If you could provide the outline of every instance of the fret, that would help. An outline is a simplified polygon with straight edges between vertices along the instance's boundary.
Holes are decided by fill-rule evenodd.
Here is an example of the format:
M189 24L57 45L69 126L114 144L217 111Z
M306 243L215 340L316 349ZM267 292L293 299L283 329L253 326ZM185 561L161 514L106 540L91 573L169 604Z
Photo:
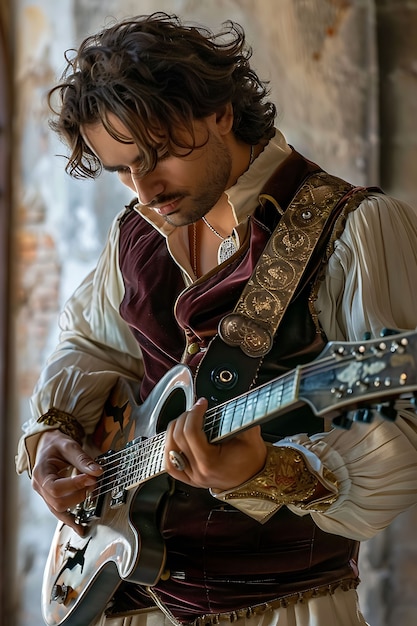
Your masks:
M270 385L264 388L260 388L257 393L256 402L253 413L253 421L256 421L262 418L270 412L270 398L271 394Z
M147 467L147 461L145 455L146 448L144 446L142 441L134 443L132 447L132 455L134 459L133 472L129 482L129 486L131 487L143 482L145 475Z
M216 441L256 423L261 422L275 413L279 413L288 405L294 402L295 396L295 375L291 374L255 389L224 404L212 408L207 411L204 426L204 430L209 441ZM157 475L164 471L163 463L165 442L165 433L161 433L143 440L137 440L130 443L121 451L111 454L106 459L109 475L107 479L112 485L112 489L114 493L136 486Z
M218 437L221 437L232 432L238 428L240 428L242 424L241 417L242 412L236 409L240 409L237 399L220 407L222 417L220 427L218 433Z
M147 452L145 457L145 461L147 461L147 471L144 477L145 478L147 478L152 475L156 473L155 470L155 453L152 446L149 444L152 442L147 442Z
M148 478L156 475L160 473L162 469L165 438L164 436L157 435L157 436L146 440L147 446L147 453L148 459L150 456L151 462L148 461L149 465L148 472L146 477Z
M136 443L133 448L134 452L136 455L135 469L134 474L132 478L131 484L139 484L143 478L144 473L146 466L144 457L143 448L140 443Z
M257 403L259 395L259 391L257 390L250 394L241 398L239 403L241 408L242 415L241 424L246 425L252 424L254 420L254 415L256 411Z
M162 469L163 455L163 448L162 449L160 445L156 446L155 445L154 456L154 465L155 475L160 473Z
M155 452L149 445L148 448L148 470L146 478L157 473L156 470L156 457Z
M277 407L281 407L282 404L283 388L282 384L275 384L271 386L270 390L269 403L269 413L273 413L274 409Z
M293 403L297 397L296 390L296 381L299 379L293 374L286 378L283 382L283 406L287 406Z
M157 440L155 447L155 463L156 475L162 472L164 468L163 466L164 460L165 437L164 435Z
M223 406L222 406L209 409L206 414L203 429L206 434L208 441L212 441L216 439L219 435L220 430L222 429L223 413Z

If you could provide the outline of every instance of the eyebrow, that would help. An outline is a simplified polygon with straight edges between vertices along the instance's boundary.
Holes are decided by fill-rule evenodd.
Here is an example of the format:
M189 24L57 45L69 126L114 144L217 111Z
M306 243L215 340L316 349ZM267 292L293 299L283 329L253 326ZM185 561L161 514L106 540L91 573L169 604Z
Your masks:
M129 165L125 164L126 165L105 165L103 162L102 165L103 169L108 172L117 172L122 169L127 169L125 168L133 167L139 163L140 163L141 159L140 155L138 155Z

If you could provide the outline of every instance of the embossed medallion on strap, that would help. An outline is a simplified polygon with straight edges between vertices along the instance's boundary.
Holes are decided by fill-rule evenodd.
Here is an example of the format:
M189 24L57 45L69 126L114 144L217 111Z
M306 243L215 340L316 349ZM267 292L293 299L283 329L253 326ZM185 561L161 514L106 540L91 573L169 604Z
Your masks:
M324 172L319 172L310 176L303 184L291 202L269 240L265 249L233 312L227 315L220 321L218 331L222 340L229 346L239 346L246 355L255 358L264 356L271 349L275 332L292 298L322 233L324 227L334 208L354 186Z

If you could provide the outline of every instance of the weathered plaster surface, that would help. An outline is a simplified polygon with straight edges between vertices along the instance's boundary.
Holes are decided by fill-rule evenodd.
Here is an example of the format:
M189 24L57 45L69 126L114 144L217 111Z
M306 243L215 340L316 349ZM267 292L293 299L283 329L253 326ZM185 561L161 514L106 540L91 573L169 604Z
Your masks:
M29 415L28 397L45 358L57 338L56 322L59 308L84 275L94 266L111 219L130 197L110 176L96 184L74 182L64 172L64 160L56 156L66 151L49 132L44 94L63 69L63 52L113 19L160 10L218 28L227 18L242 23L254 50L253 65L262 77L270 80L271 96L280 110L277 124L283 129L290 143L328 169L359 184L379 183L380 135L384 148L381 154L383 179L401 196L417 200L417 178L415 174L417 135L415 128L417 46L415 37L417 2L357 0L158 0L49 0L16 0L13 4L16 25L17 93L15 124L18 149L15 169L17 278L14 311L16 323L16 387L19 391L16 411L22 423ZM415 520L412 515L403 516L392 530L364 546L362 599L374 626L392 626L395 621L402 626L414 626L416 620L414 532ZM18 481L18 501L13 514L18 516L19 536L17 571L11 591L16 600L16 626L42 626L39 606L42 572L55 523L43 503L32 491L26 478ZM379 132L379 85L387 91L382 103L382 136ZM377 56L376 45L378 36L384 44ZM21 429L16 419L16 439Z

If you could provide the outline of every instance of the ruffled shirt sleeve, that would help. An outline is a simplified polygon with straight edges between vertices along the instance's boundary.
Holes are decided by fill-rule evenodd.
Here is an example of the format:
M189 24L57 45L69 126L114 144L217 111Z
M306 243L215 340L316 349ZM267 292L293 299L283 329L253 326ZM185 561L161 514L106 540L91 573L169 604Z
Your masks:
M346 226L340 238L335 242L334 251L329 260L326 275L319 291L316 306L321 324L330 340L362 340L366 331L377 338L382 328L405 330L414 329L417 325L417 292L416 287L417 265L417 211L406 204L381 194L376 194L367 199L348 217Z
M407 205L383 195L377 194L367 199L348 218L345 230L335 245L334 252L330 258L325 278L320 288L316 305L320 320L329 340L363 340L365 331L377 338L383 328L398 330L414 330L417 326L417 212ZM291 441L303 448L306 460L312 455L319 458L322 464L336 476L339 488L339 495L335 503L322 513L310 513L319 527L328 532L339 534L359 540L368 539L389 525L396 516L417 502L417 417L410 402L400 399L396 405L398 412L396 422L385 421L378 416L372 424L355 423L350 430L335 429L309 438L303 435L287 439L282 445L291 445ZM305 515L307 511L290 507L296 514Z
M376 339L383 328L403 331L417 328L417 212L407 205L381 194L376 194L366 199L348 218L343 233L335 243L317 298L316 307L320 322L329 340L344 341L361 341L368 331ZM309 437L304 434L288 437L275 444L278 447L292 447L302 454L309 470L328 488L324 478L324 470L328 470L336 478L337 496L334 502L327 507L308 508L295 503L286 505L292 512L301 516L310 514L317 525L325 531L359 540L368 539L388 526L397 515L417 503L417 417L410 400L402 399L396 403L397 417L395 422L386 421L377 416L372 424L354 423L349 430L335 429ZM259 496L229 502L261 523L270 518L271 511L279 509L279 503L268 503Z
M324 512L312 512L311 514L316 524L324 531L360 540L368 539L387 527L397 515L417 503L417 428L416 417L408 402L402 400L397 403L398 414L395 423L376 418L372 424L354 423L350 430L335 429L324 435L317 435L310 438L300 435L286 440L287 445L295 444L303 447L307 458L312 454L320 459L321 463L336 476L339 490L338 499ZM304 515L306 511L290 505L289 507L295 514Z
M103 407L111 389L120 376L140 381L143 374L143 366L139 347L126 323L120 317L119 306L124 294L124 287L119 268L118 257L119 225L117 218L111 228L106 246L94 271L87 277L67 303L60 318L60 343L50 357L40 377L31 399L32 418L23 425L24 436L20 439L16 462L17 472L31 471L39 435L48 427L38 423L37 419L52 407L73 415L83 427L87 434L92 432L102 413Z

